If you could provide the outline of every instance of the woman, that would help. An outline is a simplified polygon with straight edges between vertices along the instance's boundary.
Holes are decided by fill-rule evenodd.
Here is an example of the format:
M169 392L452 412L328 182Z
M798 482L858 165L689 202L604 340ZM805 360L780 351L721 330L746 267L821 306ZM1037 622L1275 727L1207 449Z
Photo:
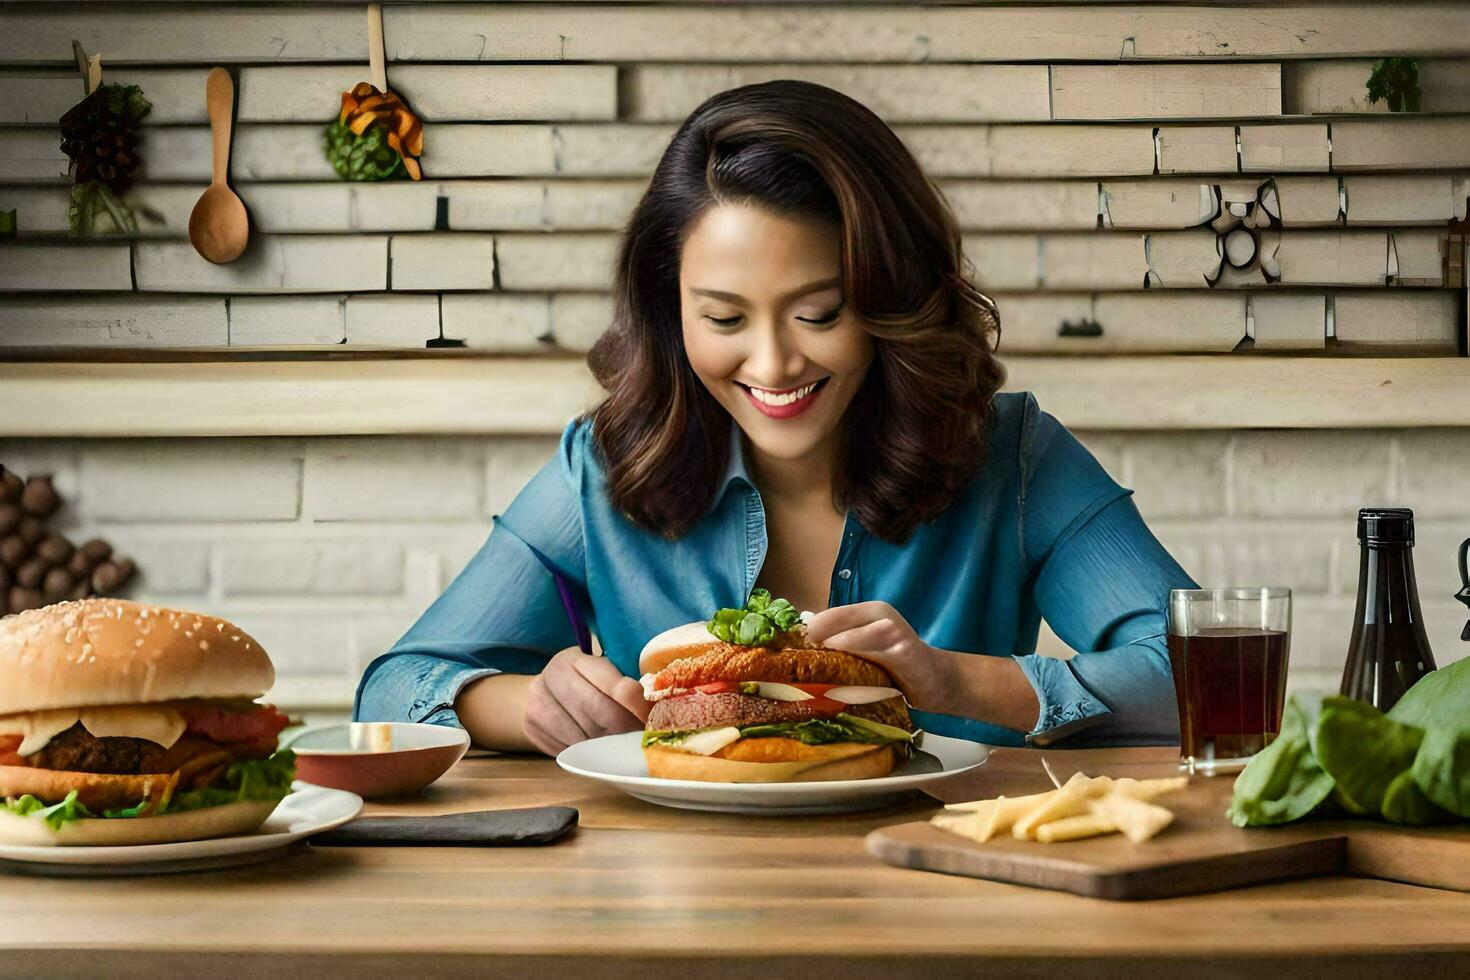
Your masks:
M644 641L665 629L741 605L757 585L814 612L809 637L878 662L893 675L925 730L998 744L1045 744L1085 730L1090 741L1174 742L1178 730L1162 613L1169 588L1194 585L1149 532L1125 490L1028 394L996 395L1004 375L991 350L996 308L966 279L955 217L893 132L860 103L820 85L784 80L736 88L703 102L674 136L624 234L616 268L614 321L588 358L609 397L566 428L557 454L519 494L469 565L393 649L370 664L357 690L356 718L462 724L478 745L553 753L581 739L641 728L647 713L636 665ZM579 651L555 580L559 575L606 648L604 658ZM1080 654L1067 661L1033 655L1041 616Z

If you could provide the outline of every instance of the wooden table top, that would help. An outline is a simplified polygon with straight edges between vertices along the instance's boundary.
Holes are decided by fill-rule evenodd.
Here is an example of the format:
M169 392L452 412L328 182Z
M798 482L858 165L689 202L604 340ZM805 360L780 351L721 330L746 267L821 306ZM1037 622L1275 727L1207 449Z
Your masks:
M366 816L565 804L580 810L579 830L554 846L514 848L293 848L267 864L205 873L92 880L0 875L0 974L148 977L174 972L234 977L421 975L643 977L667 964L706 978L805 974L843 977L972 976L980 971L1055 978L1083 966L1091 976L1189 970L1194 978L1263 973L1340 978L1410 968L1418 978L1461 975L1470 946L1470 894L1337 875L1164 901L1122 903L886 866L864 852L863 837L875 828L924 818L939 806L926 796L887 810L856 815L759 818L664 809L565 773L545 758L474 753L418 800L367 805ZM969 799L1048 787L1033 752L1000 751L983 767L944 786L945 799Z

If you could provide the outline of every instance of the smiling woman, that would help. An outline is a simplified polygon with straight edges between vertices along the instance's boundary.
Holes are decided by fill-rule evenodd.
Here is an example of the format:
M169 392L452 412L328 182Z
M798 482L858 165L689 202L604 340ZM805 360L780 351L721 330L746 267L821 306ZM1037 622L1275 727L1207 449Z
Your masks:
M953 212L893 132L875 114L842 93L804 81L780 80L728 90L705 101L678 129L624 232L615 268L613 321L588 358L609 397L565 430L560 451L514 500L477 556L395 647L369 665L357 692L356 718L462 724L482 746L555 752L586 738L642 728L651 708L639 683L638 654L651 636L744 605L759 587L806 610L806 640L878 663L905 697L921 729L998 744L1048 743L1080 733L1095 741L1174 742L1178 733L1162 612L1169 589L1194 585L1146 529L1128 494L1029 394L996 394L1004 374L992 351L999 325L993 303L972 284ZM1079 654L1067 662L1034 655L1041 617ZM574 648L577 610L588 619L607 656Z

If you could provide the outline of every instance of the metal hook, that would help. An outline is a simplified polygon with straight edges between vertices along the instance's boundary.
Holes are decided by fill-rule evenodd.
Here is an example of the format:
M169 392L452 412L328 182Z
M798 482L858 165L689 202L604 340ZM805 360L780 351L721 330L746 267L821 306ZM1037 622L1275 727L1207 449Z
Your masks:
M1470 539L1466 539L1459 548L1458 559L1459 570L1463 588L1454 597L1470 608L1470 567L1467 567L1467 560L1470 560ZM1461 639L1470 642L1470 622L1467 622L1462 632Z

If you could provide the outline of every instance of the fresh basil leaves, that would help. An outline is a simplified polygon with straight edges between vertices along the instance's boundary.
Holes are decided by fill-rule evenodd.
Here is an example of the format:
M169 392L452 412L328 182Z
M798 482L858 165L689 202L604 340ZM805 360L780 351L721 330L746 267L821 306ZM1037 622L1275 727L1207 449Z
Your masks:
M800 620L800 612L785 598L773 599L767 589L757 588L752 593L744 609L721 608L707 624L709 632L722 641L747 646L762 646L771 642L777 633L791 630Z

